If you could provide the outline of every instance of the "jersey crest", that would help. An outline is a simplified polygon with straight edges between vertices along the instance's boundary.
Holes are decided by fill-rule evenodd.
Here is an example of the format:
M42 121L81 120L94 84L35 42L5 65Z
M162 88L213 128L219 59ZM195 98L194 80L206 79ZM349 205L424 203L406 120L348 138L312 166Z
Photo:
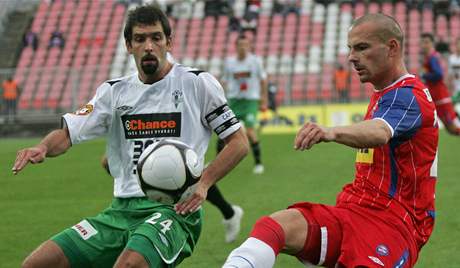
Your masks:
M176 109L177 109L179 105L183 102L183 94L182 90L174 90L172 94L173 98L173 102Z

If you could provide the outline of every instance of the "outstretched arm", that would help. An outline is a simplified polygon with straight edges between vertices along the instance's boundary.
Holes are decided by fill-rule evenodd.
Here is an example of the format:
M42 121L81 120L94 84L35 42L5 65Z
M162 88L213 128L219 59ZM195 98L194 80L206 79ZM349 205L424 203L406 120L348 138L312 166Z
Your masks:
M390 128L384 121L377 119L363 121L349 126L342 126L330 128L326 128L311 122L306 123L298 132L294 142L294 148L297 150L301 150L310 149L314 145L321 142L331 142L331 141L356 148L370 148L386 144L390 139L392 135Z
M68 130L65 126L65 128L55 130L51 132L37 145L33 147L22 149L17 152L17 156L12 170L15 175L23 169L29 162L33 164L40 163L44 161L45 157L52 157L57 156L64 153L71 146L71 142Z
M239 130L224 139L226 145L223 149L204 171L198 183L197 188L192 196L183 202L176 204L176 212L180 214L188 213L196 210L206 198L208 189L220 179L224 177L229 172L245 157L249 149L248 141L243 129L241 127Z

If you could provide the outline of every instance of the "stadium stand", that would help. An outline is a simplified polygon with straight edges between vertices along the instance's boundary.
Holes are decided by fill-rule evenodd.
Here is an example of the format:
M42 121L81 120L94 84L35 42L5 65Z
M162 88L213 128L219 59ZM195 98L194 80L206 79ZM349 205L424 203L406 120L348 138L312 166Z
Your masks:
M395 17L407 33L406 60L411 72L417 73L420 67L419 40L421 32L432 31L443 40L452 45L460 35L460 16L435 15L426 7L408 6L402 1L393 2L333 1L327 5L320 4L312 0L302 0L299 5L299 13L283 14L273 8L273 1L262 1L254 38L254 51L263 58L266 69L278 86L277 100L283 104L330 102L337 98L332 84L334 69L337 63L347 66L347 33L353 19L367 13L382 12ZM41 36L37 51L25 46L19 58L15 78L24 87L19 102L19 109L26 110L51 109L68 110L83 104L93 95L97 85L105 80L125 75L135 70L134 62L126 53L122 27L127 11L136 4L127 5L115 0L83 0L67 1L61 0L49 1L41 0L30 28ZM205 6L203 1L179 1L174 7L170 20L174 30L172 55L176 61L208 70L217 76L221 74L224 58L235 53L234 43L238 33L229 29L229 18L225 15L205 16ZM369 87L360 85L358 77L354 73L350 77L350 97L352 101L361 101L370 94ZM54 30L62 32L66 43L62 49L57 47L48 48L49 37ZM245 11L245 0L235 0L233 8L235 16L242 17Z

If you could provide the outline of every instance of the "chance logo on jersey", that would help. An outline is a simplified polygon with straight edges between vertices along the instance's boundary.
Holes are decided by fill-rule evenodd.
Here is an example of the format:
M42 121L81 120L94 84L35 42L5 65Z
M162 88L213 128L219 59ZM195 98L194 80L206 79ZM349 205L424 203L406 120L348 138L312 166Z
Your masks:
M143 114L125 115L121 116L122 123L124 130L126 139L148 138L161 137L180 137L181 127L181 113L177 112L175 113L165 113Z

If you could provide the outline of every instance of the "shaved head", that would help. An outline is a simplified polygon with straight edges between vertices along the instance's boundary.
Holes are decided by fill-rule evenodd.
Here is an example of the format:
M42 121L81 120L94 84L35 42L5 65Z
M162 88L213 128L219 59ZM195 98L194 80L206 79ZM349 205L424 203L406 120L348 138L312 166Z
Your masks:
M403 48L404 36L400 26L397 21L393 18L389 16L380 13L378 14L368 14L363 16L359 18L353 22L352 27L353 28L362 24L367 23L372 23L376 29L374 32L374 35L383 42L385 43L392 39L396 39L400 44L401 49Z

